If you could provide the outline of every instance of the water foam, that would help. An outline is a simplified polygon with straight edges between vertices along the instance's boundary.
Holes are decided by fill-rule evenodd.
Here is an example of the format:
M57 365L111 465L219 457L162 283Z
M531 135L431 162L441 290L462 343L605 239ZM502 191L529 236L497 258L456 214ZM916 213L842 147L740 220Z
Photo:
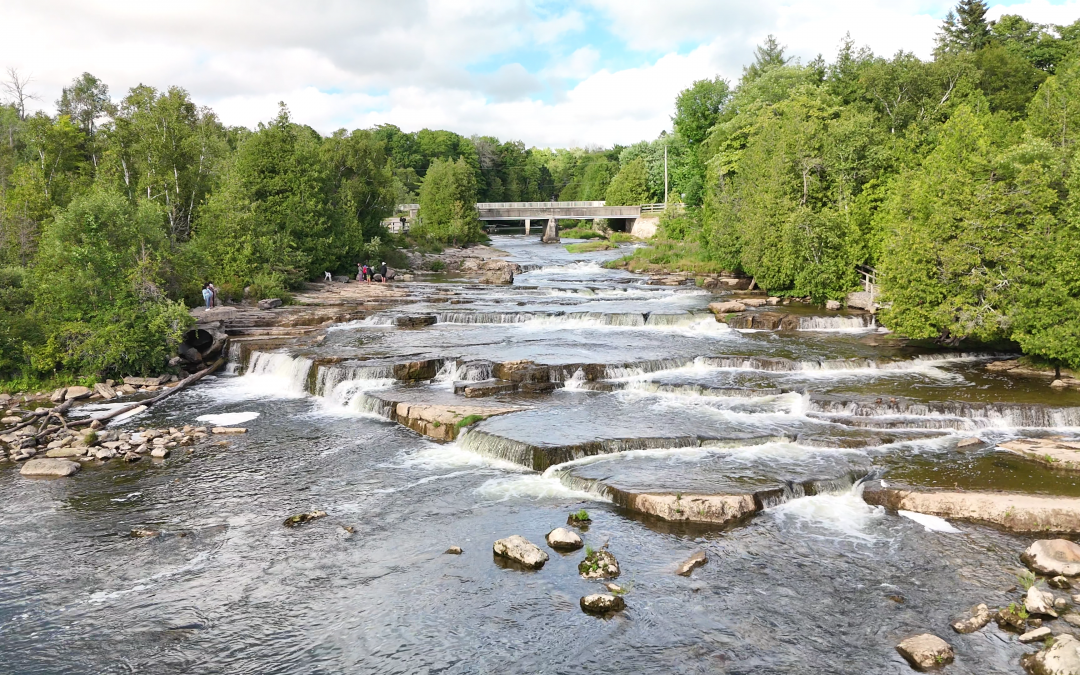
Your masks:
M790 500L776 506L766 509L765 513L781 526L812 537L870 543L880 539L874 530L886 517L885 507L868 505L862 498L862 488L860 484L842 492L833 494L820 494Z
M258 418L260 414L259 412L237 412L235 413L209 414L198 416L195 420L209 423L214 426L229 426L243 423Z
M934 515L918 513L904 510L898 510L898 515L909 519L923 526L926 531L950 533L958 533L962 532L945 519Z

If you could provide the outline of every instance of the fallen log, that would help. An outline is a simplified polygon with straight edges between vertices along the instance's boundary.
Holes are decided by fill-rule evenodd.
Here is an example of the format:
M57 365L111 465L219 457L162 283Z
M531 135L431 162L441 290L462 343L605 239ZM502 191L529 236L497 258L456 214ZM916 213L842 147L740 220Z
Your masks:
M55 415L63 415L71 406L74 400L66 401L59 406L52 408L40 408L32 412L30 417L15 426L8 429L0 430L0 434L8 434L36 423L40 418Z
M221 358L207 368L183 379L174 387L154 398L137 402L129 406L108 412L104 415L85 419L69 423L68 428L90 425L96 421L103 423L140 407L150 407L188 387L219 368L227 361Z

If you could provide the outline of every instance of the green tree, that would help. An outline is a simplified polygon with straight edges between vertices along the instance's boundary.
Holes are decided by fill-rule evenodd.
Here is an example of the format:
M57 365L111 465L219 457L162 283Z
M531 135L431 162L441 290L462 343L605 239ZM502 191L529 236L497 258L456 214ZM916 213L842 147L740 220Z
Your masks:
M692 146L701 143L718 120L725 104L730 96L729 83L718 76L712 79L704 79L696 81L688 88L681 91L675 101L676 112L672 119L675 131L685 138Z
M645 162L643 158L639 157L627 163L612 180L607 189L605 202L609 205L638 205L648 203L649 195L647 184L647 171Z
M759 78L771 69L782 67L788 63L790 59L785 56L786 47L781 45L771 33L763 43L755 48L755 59L753 63L743 69L742 83L749 83Z
M455 161L434 160L429 167L420 190L420 224L412 229L412 234L418 237L446 244L457 245L481 240L483 236L475 207L477 191L475 176L471 166L462 158Z
M947 14L937 38L939 52L977 51L989 43L991 35L990 26L985 17L988 8L984 0L960 0L955 9Z

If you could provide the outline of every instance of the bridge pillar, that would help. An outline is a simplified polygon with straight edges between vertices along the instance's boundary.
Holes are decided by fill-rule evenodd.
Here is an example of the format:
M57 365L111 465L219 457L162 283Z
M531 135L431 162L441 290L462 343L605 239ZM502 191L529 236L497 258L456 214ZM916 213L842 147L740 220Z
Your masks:
M554 218L550 218L545 226L542 237L542 243L560 243L560 238L558 232L557 220Z
M525 222L525 234L528 235L530 234L531 219L527 218L526 218L524 222Z

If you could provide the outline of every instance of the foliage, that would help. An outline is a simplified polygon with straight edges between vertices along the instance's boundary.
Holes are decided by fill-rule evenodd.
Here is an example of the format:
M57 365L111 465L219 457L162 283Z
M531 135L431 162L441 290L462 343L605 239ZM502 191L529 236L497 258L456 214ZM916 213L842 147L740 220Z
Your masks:
M611 205L637 205L649 203L649 193L647 185L647 170L645 161L643 157L637 157L624 165L611 181L606 190L606 204Z
M566 250L571 253L584 253L609 250L615 247L606 241L591 241L582 243L568 244L565 246Z
M583 239L587 239L604 238L604 234L596 230L583 227L576 227L576 228L559 231L562 238Z
M475 178L467 163L459 158L456 162L435 160L429 168L420 191L420 223L410 231L413 236L447 244L458 245L481 240L482 236L478 215L475 208L476 198L476 185Z
M705 139L710 129L715 125L730 95L729 83L717 75L715 78L695 81L692 86L680 92L675 101L676 112L672 119L675 131L692 144L699 144Z

